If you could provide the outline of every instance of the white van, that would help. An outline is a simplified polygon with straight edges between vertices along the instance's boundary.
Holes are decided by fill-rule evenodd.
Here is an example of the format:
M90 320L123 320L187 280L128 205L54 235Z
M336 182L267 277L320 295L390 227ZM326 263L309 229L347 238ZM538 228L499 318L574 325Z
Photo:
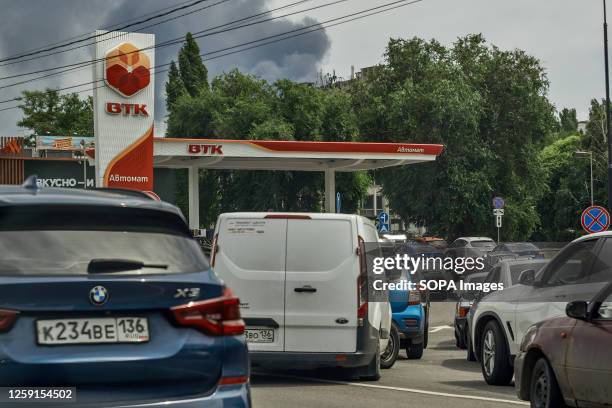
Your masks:
M377 244L378 236L374 224L366 218L357 215L310 213L228 213L218 216L211 259L213 269L227 284L241 300L241 313L247 325L246 335L253 365L282 368L346 367L352 377L376 381L380 375L380 353L386 349L391 325L391 311L388 302L368 302L365 243Z

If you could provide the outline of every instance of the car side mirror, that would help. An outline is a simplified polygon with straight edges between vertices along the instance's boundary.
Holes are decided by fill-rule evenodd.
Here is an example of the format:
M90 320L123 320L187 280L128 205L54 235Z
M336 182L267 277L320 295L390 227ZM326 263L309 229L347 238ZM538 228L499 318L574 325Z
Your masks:
M575 319L584 320L588 320L588 303L585 301L572 301L567 304L566 308L566 312L567 316Z
M530 286L534 286L535 284L535 270L533 269L523 271L519 276L519 280L518 283L524 285Z

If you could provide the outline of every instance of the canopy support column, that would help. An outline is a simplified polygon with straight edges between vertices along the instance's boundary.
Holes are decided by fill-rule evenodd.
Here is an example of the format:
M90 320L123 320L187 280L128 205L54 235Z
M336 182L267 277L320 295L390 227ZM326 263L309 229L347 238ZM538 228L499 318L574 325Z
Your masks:
M325 212L332 213L336 213L335 202L335 198L336 194L335 187L335 169L325 169Z
M188 215L189 228L193 230L200 228L199 211L199 168L192 166L188 168L188 194L189 216Z

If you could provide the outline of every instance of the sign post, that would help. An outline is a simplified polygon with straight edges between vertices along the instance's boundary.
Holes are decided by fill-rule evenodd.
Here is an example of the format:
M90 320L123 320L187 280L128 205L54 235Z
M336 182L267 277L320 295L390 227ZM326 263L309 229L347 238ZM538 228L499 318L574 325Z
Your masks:
M497 243L500 244L500 231L502 227L502 218L504 214L504 210L505 202L502 197L495 197L493 200L493 214L496 218L497 238Z
M151 191L153 187L153 133L154 111L154 51L155 39L153 34L96 31L96 41L94 47L93 77L94 83L94 119L96 175L96 185L100 187L115 187Z

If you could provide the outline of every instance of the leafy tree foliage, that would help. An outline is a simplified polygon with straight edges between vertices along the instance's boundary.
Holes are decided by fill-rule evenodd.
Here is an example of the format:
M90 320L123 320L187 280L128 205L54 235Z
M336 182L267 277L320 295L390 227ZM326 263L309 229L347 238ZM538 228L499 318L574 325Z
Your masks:
M23 112L23 117L16 125L30 129L37 135L65 135L70 136L74 135L87 136L93 135L93 100L90 96L83 100L76 93L60 95L58 91L48 89L44 91L23 91L20 108Z
M184 95L187 91L183 82L179 71L174 61L171 61L170 67L168 75L168 81L165 86L166 98L166 105L168 112L172 106L180 96Z
M198 95L208 88L208 71L204 64L200 55L200 50L198 45L191 33L187 33L185 43L179 52L178 59L181 80L189 95L194 96Z
M386 62L375 75L353 89L355 106L363 140L376 141L404 141L445 144L445 152L433 163L380 171L384 193L389 197L391 206L407 221L427 226L431 233L452 237L463 235L491 234L494 230L490 199L496 195L505 196L507 204L503 239L525 239L535 231L539 221L536 206L542 190L542 174L536 158L555 125L554 109L546 97L548 85L543 69L536 59L519 50L505 51L487 45L480 34L460 38L450 49L435 41L391 39L385 55Z
M168 136L268 140L307 140L352 141L358 136L358 130L349 92L338 89L325 90L287 80L281 80L271 84L263 80L233 70L213 79L209 89L194 96L188 93L182 95L172 104L168 121ZM209 225L215 222L217 211L271 210L286 211L321 211L323 201L323 175L317 172L273 171L200 171L201 208L210 197L215 197L211 212L201 214L202 225ZM355 211L369 184L369 178L365 173L338 174L338 190L342 195L342 211ZM186 181L180 184L186 187Z
M578 123L576 109L572 109L564 108L559 114L560 125L561 131L569 134L578 132Z

